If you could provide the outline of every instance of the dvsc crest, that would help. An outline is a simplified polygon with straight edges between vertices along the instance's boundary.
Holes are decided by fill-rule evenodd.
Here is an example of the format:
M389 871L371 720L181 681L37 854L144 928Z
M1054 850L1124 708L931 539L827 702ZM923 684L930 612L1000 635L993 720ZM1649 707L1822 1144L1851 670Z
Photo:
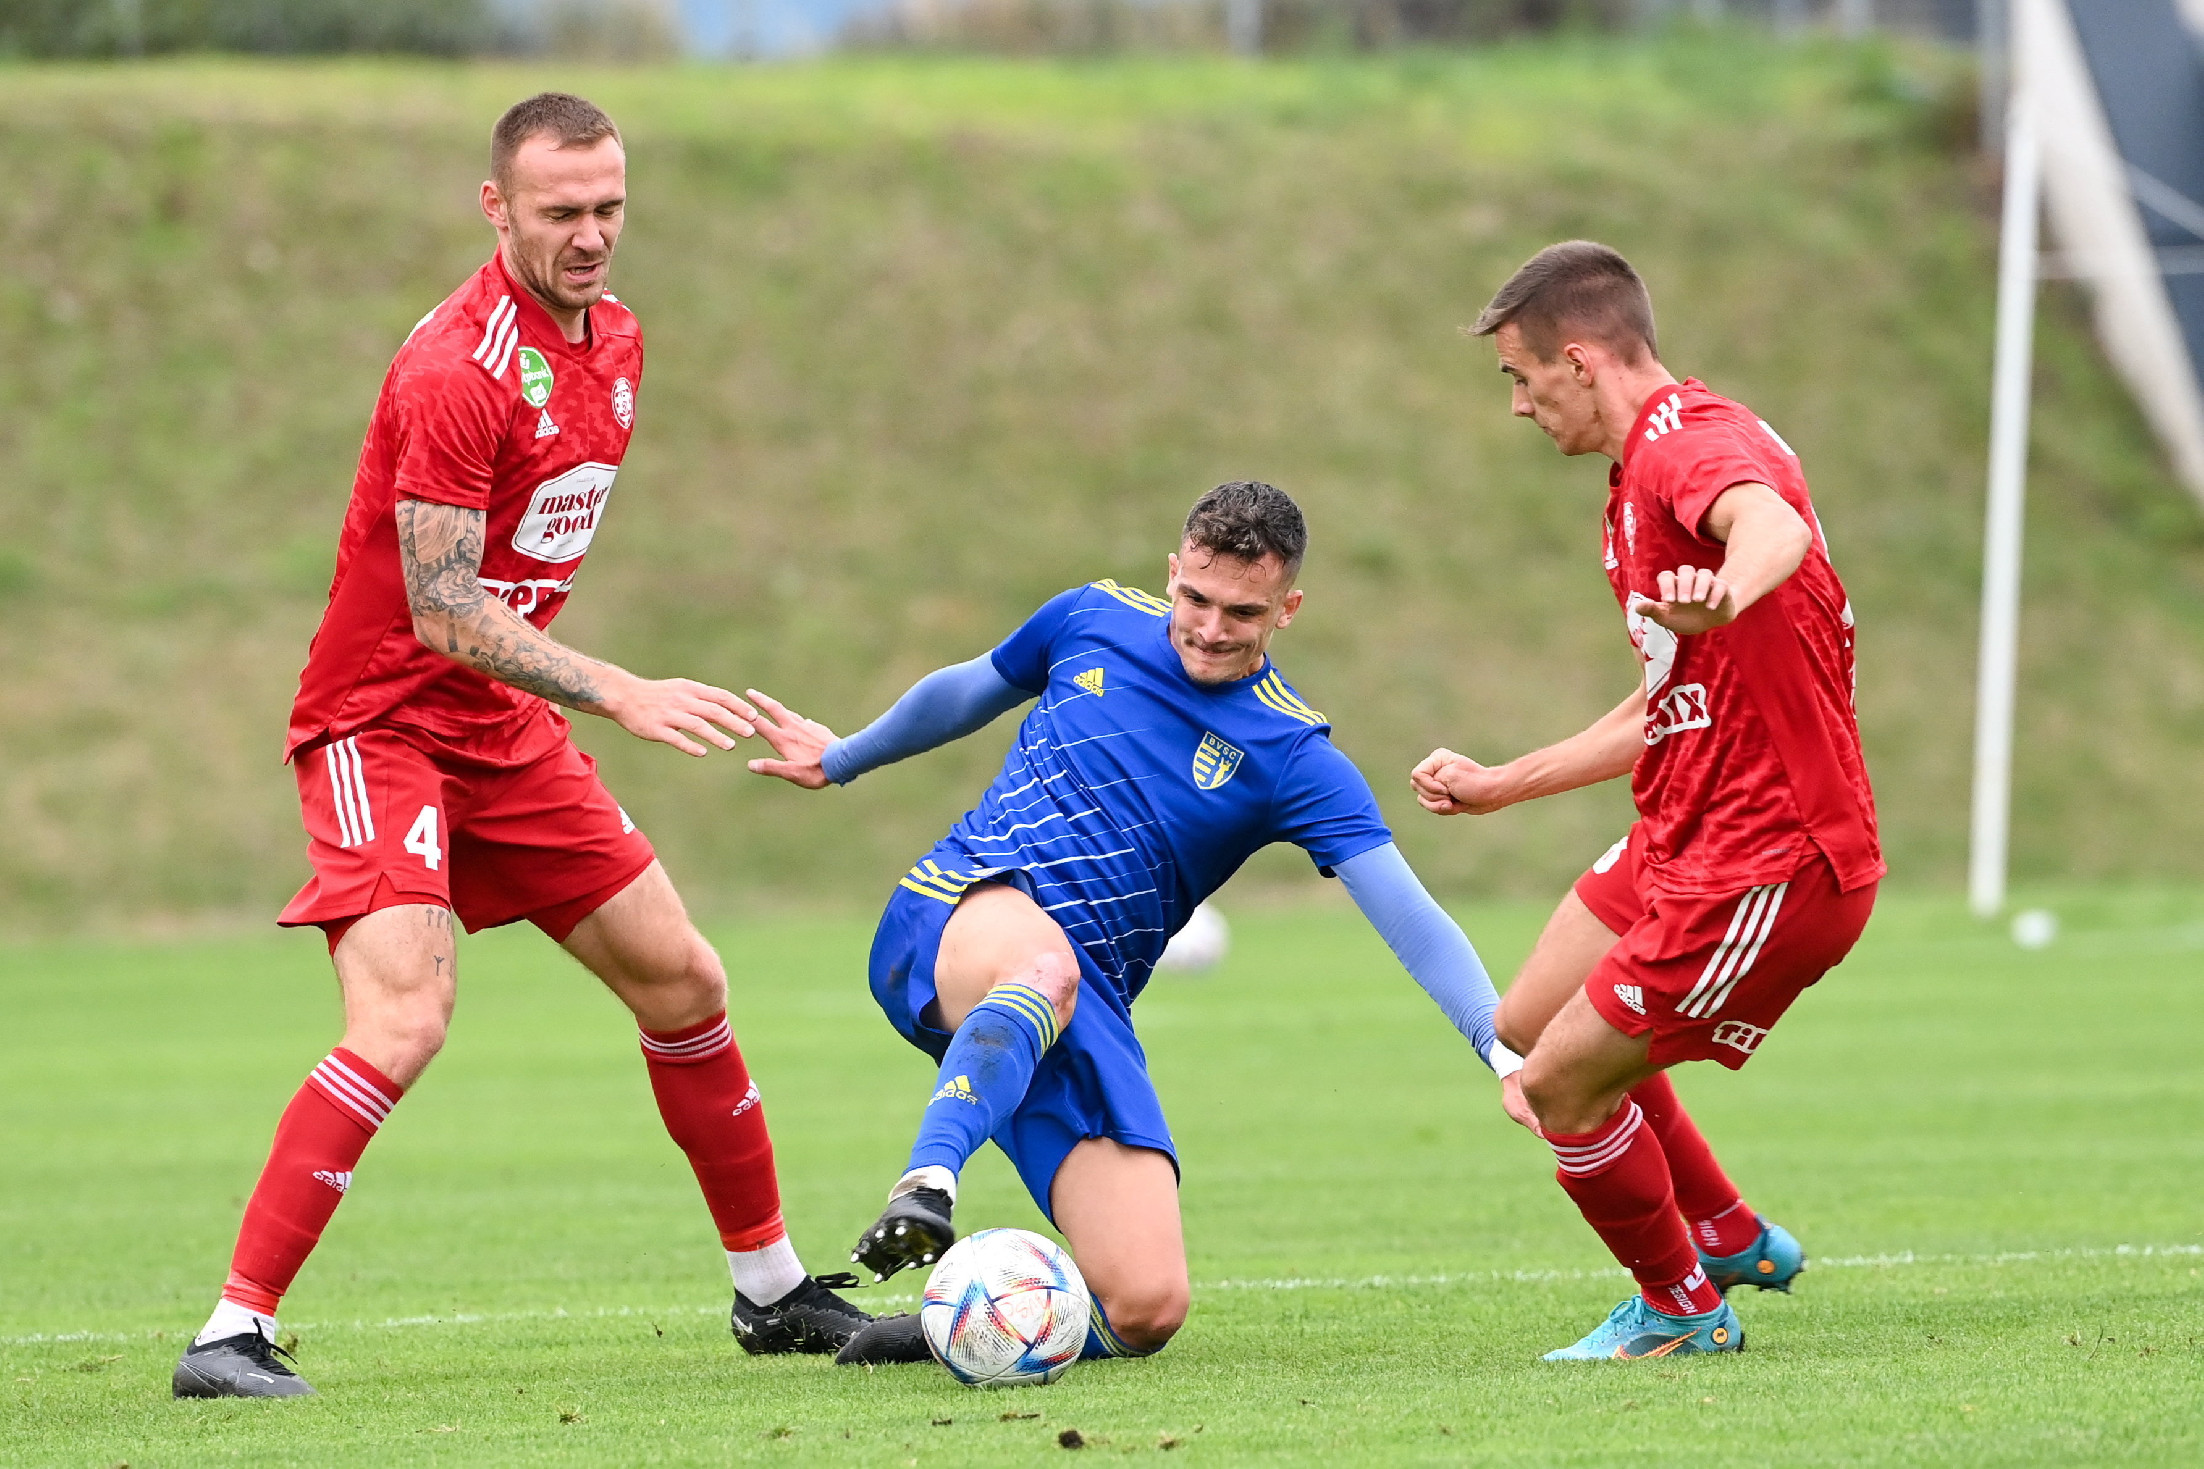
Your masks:
M1237 771L1243 759L1243 751L1224 742L1212 733L1205 733L1192 761L1192 776L1197 788L1204 790L1215 790L1227 783Z

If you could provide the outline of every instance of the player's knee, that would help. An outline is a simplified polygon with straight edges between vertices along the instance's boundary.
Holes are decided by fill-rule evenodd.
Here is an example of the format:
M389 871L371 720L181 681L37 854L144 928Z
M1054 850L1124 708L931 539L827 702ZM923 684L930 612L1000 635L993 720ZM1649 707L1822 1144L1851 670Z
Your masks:
M1016 982L1029 986L1046 997L1055 1011L1059 1032L1069 1024L1076 1007L1081 973L1073 956L1060 950L1049 949L1036 956L1025 972L1016 977Z
M1164 1347L1184 1324L1190 1305L1190 1294L1185 1280L1147 1282L1131 1289L1115 1292L1103 1303L1112 1331L1128 1346L1138 1352L1151 1352Z
M1534 1048L1543 1029L1543 1017L1526 1014L1527 1006L1520 1004L1510 1006L1511 991L1509 995L1503 996L1495 1016L1495 1030L1503 1044L1517 1055L1527 1057Z
M1597 1130L1615 1110L1615 1099L1595 1095L1563 1066L1541 1061L1534 1050L1521 1071L1521 1082L1524 1096L1543 1129L1548 1134L1579 1135Z

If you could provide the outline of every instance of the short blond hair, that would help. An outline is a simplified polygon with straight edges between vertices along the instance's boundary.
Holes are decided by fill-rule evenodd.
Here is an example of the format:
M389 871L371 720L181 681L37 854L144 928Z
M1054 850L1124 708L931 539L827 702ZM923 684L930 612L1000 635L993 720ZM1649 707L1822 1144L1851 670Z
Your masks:
M493 130L490 158L491 176L501 192L507 191L512 160L525 142L539 136L551 136L554 148L589 147L607 138L619 143L621 134L611 118L600 107L576 95L559 92L542 92L516 103L501 116Z

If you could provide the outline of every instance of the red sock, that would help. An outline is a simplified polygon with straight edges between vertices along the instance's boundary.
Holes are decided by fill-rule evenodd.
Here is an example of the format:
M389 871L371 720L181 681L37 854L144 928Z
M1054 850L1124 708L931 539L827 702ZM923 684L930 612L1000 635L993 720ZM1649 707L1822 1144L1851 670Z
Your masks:
M679 1031L639 1031L653 1091L669 1134L689 1158L724 1246L729 1251L752 1251L785 1237L771 1143L758 1095L724 1013Z
M1732 1255L1752 1247L1759 1237L1759 1220L1743 1201L1682 1104L1666 1074L1659 1073L1632 1089L1628 1096L1639 1104L1668 1162L1677 1205L1695 1244L1712 1256Z
M268 1161L245 1211L223 1298L258 1313L272 1317L351 1183L352 1172L366 1146L402 1095L399 1086L352 1052L339 1047L314 1069L281 1116Z
M1619 1261L1631 1271L1649 1304L1670 1314L1697 1314L1717 1309L1722 1299L1706 1277L1676 1209L1671 1175L1659 1142L1637 1103L1626 1097L1621 1108L1599 1128L1581 1135L1546 1134L1558 1161L1557 1179Z

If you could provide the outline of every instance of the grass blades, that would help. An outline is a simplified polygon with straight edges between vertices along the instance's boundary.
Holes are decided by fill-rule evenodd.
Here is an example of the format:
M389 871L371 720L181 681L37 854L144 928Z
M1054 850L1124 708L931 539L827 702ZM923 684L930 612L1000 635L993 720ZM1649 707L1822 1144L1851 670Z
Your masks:
M1889 897L1855 958L1805 997L1744 1073L1685 1067L1679 1085L1753 1204L1797 1231L1813 1259L1795 1297L1739 1293L1750 1349L1738 1358L1556 1368L1535 1358L1589 1328L1629 1287L1552 1183L1550 1157L1498 1114L1489 1078L1336 894L1310 887L1293 909L1240 908L1233 956L1209 976L1160 978L1136 1012L1183 1152L1195 1309L1182 1337L1155 1359L1082 1365L1053 1388L977 1394L926 1367L865 1372L740 1355L725 1332L728 1285L686 1167L659 1128L624 1014L569 960L525 929L468 941L453 1042L381 1135L284 1313L319 1399L293 1404L171 1403L168 1367L207 1310L276 1112L334 1035L335 1009L318 944L302 936L169 946L50 945L0 951L0 1450L8 1464L636 1463L1031 1464L1073 1430L1091 1451L1222 1463L1743 1464L2184 1462L2204 1451L2203 1243L2192 1207L2204 1018L2193 1001L2204 898L2104 890L2050 895L2066 922L2057 944L2028 953L1939 900ZM743 1044L766 1094L796 1243L819 1268L833 1268L896 1174L931 1077L863 995L864 923L784 920L721 929ZM1043 1226L991 1151L968 1174L961 1223ZM1533 907L1484 906L1463 917L1497 971L1516 963L1543 916Z

